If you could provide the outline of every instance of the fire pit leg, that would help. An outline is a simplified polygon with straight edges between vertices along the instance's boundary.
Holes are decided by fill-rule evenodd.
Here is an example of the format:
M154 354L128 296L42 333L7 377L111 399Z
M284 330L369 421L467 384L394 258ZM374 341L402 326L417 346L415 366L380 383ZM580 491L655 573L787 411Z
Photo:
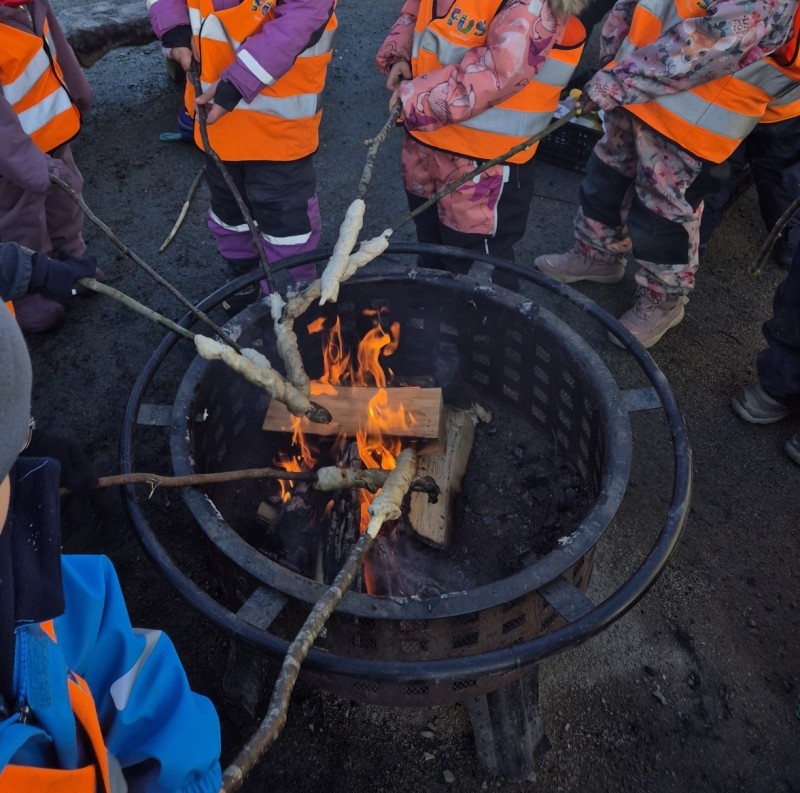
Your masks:
M511 782L533 781L535 777L535 763L538 755L545 747L547 741L541 726L539 708L539 685L538 666L515 682L490 693L468 701L467 706L473 728L478 759L485 768Z

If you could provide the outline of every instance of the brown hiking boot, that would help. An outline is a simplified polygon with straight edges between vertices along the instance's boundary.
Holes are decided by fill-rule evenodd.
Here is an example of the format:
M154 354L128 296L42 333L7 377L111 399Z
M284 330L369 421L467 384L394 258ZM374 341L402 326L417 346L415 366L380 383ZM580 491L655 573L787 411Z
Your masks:
M549 254L537 257L534 261L534 267L541 272L563 283L572 283L580 281L586 281L609 284L616 283L623 279L625 272L625 259L621 258L608 262L603 262L580 253L575 247L563 254Z
M680 323L684 317L684 307L689 298L684 297L656 303L649 298L645 291L637 295L634 306L619 318L620 323L646 348L650 348L658 342L667 331ZM609 339L618 346L624 346L615 336L609 333Z

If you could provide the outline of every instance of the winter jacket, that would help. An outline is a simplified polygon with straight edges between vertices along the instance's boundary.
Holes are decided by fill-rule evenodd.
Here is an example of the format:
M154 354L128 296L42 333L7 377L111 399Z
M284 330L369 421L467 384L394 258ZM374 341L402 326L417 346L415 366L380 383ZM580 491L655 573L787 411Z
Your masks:
M42 149L24 129L14 105L21 110L26 106L18 103L21 82L11 83L19 78L18 49L23 41L30 45L29 36L36 36L42 44L35 63L44 64L46 72L54 76L56 67L49 62L51 57L57 60L59 76L66 90L58 95L61 100L68 100L73 113L77 112L82 117L90 110L91 90L78 62L62 31L48 0L33 0L21 8L0 7L0 38L4 43L0 50L0 179L7 179L25 190L42 193L50 189L49 170L57 166L46 152L63 144L77 131L77 127L65 124L66 135L46 136L46 150ZM9 46L9 40L14 41L14 46Z
M299 0L240 2L233 0L148 0L148 9L155 33L166 47L188 46L192 35L199 54L203 89L220 79L215 101L231 111L208 128L210 146L224 160L295 160L313 153L318 148L318 131L321 118L321 99L336 26L333 0ZM191 114L194 108L194 90L190 80L187 84L186 104ZM202 146L199 128L195 132L197 145Z
M560 97L580 59L585 39L584 26L574 17L569 19L557 40L546 43L551 44L545 57L546 47L539 50L540 65L529 81L518 86L516 92L480 113L462 121L455 120L434 130L420 130L412 123L409 127L410 134L427 145L482 160L491 159L504 153L541 131L550 123ZM411 65L412 78L425 76L461 63L466 51L486 46L493 20L503 4L503 0L460 0L444 17L435 16L434 0L421 0L415 26ZM532 158L536 149L535 144L510 158L508 162L526 162ZM431 78L428 88L433 95L439 87Z
M791 76L766 57L780 49L791 33L798 0L720 0L694 4L679 0L620 0L611 12L602 33L601 62L609 64L585 86L590 97L606 111L622 105L658 131L701 158L719 163L728 157L763 115L769 102L792 91Z
M6 243L0 242L0 300L9 301L23 296L27 293L32 271L32 264L31 255L24 252L22 248L15 243Z
M493 14L476 46L460 47L460 55L443 59L440 67L426 73L413 74L413 79L401 83L399 97L403 107L406 129L412 135L438 148L452 146L456 153L488 160L485 150L458 151L464 144L454 146L452 137L440 147L429 134L455 123L465 129L481 126L480 116L503 102L511 103L523 87L536 82L546 65L554 44L563 40L569 15L580 12L585 4L579 1L541 3L524 0L508 0ZM377 67L386 73L398 61L415 61L415 27L418 51L423 19L418 20L422 0L408 0L376 56ZM458 26L462 4L449 0L436 0L434 12L439 30ZM498 140L496 155L512 147ZM430 9L430 0L425 0L425 6ZM455 26L446 24L452 18Z
M221 784L219 723L210 701L190 691L182 666L169 639L159 631L132 629L120 587L109 559L101 556L60 556L58 521L58 463L45 459L20 457L11 472L12 485L11 508L0 538L0 635L15 638L0 645L0 681L7 714L0 724L0 791L47 790L77 793L99 791L142 793L217 793Z

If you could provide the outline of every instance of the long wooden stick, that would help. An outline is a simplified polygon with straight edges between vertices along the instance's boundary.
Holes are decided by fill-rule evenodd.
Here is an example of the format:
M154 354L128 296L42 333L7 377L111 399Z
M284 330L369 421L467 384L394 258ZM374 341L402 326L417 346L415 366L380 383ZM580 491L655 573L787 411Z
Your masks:
M260 260L263 272L271 293L275 293L277 290L273 275L268 262L262 236L252 216L230 174L224 163L211 146L207 128L207 109L204 104L196 106L200 134L205 152L209 155L220 172L234 199L249 229ZM203 93L199 75L199 65L194 60L187 74L193 85L197 98Z
M398 456L395 469L390 472L384 487L369 507L371 519L331 586L315 605L287 652L273 692L267 714L258 728L223 774L223 790L228 793L238 790L244 780L279 735L286 722L289 700L303 661L327 620L343 597L353 579L360 569L371 546L385 522L400 517L401 505L416 470L417 456L413 449L407 447Z
M371 180L377 151L380 146L386 139L391 131L396 125L397 120L402 109L402 105L398 102L390 114L386 122L377 135L373 138L365 142L369 145L367 158L357 190L357 198L364 199Z
M779 237L800 207L800 196L798 196L789 206L780 217L771 230L761 248L755 260L748 269L748 274L754 278L760 275L773 248Z
M565 125L573 118L580 114L580 109L576 106L544 129L499 156L487 161L435 193L422 204L407 214L391 229L393 233L447 195L495 165L503 163L518 153L524 151Z
M90 290L108 297L124 305L136 313L188 339L193 340L196 334L181 326L154 310L115 288L99 282L92 278L80 278L78 283Z
M197 188L204 173L204 168L201 168L195 177L190 187L186 198L181 209L178 217L173 227L159 249L159 253L163 252L172 241L183 222L188 212L194 192Z
M215 332L223 342L241 354L241 347L202 311L198 308L173 285L163 277L117 237L115 233L101 220L92 211L81 196L67 184L59 178L51 174L49 180L70 195L88 218L103 231L119 250L146 272L158 283L165 288L185 307Z
M298 482L310 482L318 491L329 492L354 488L366 489L374 493L385 485L389 471L378 469L359 470L329 466L313 471L294 472L269 467L177 476L168 476L146 472L140 472L100 477L95 485L95 489L103 489L120 486L143 484L153 487L174 488L192 487L256 479L271 479ZM414 476L410 482L409 491L426 493L434 503L439 494L439 487L431 476ZM65 488L59 491L61 495L69 495L71 491Z

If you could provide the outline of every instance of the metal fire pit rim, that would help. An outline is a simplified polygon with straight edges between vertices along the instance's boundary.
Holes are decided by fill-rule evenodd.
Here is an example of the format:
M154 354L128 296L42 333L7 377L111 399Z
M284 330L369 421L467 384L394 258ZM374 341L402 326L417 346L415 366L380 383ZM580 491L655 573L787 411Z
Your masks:
M601 538L616 513L627 488L631 463L631 433L629 415L623 404L618 386L597 353L567 324L552 312L523 297L506 292L503 297L513 297L516 311L528 318L535 314L537 322L553 336L562 340L579 367L592 371L598 389L610 396L598 402L605 427L613 431L618 442L606 444L602 479L597 497L590 510L568 536L542 559L514 574L486 584L433 597L377 597L348 591L337 608L338 612L357 617L404 621L464 616L506 604L548 585L575 565ZM254 554L252 548L222 516L211 498L200 488L182 490L182 496L205 534L233 563L264 585L313 606L329 587L290 571L262 554ZM197 383L211 364L198 356L189 366L175 397L170 435L174 473L179 476L196 473L190 462L192 457L189 442L190 405ZM351 280L362 285L378 281L391 287L392 280L406 284L420 280L432 285L439 276L436 271L418 268L413 279L407 273L380 273L358 276ZM449 290L458 289L467 301L474 304L484 286L465 275L454 280L442 275ZM270 306L263 301L239 314L231 321L247 328L264 319L270 322Z
M674 476L672 497L664 522L650 550L636 569L618 589L580 617L559 628L514 646L464 658L417 662L387 662L337 656L312 647L304 666L319 673L390 682L401 680L426 681L443 684L460 680L467 674L501 674L538 663L585 641L605 629L635 606L657 580L678 544L687 519L691 493L691 450L684 420L664 375L643 347L610 315L580 292L535 272L511 263L450 248L412 243L392 243L386 253L417 254L431 251L481 261L514 273L574 305L620 339L654 388L666 416L673 446ZM285 655L289 642L254 627L223 606L192 580L175 564L143 518L133 485L122 488L124 504L145 551L160 573L189 604L227 634L257 649L279 657ZM169 331L137 378L126 407L120 444L120 470L130 474L133 445L133 434L140 400L158 367L182 338ZM201 309L209 310L246 283L258 281L258 273L221 287L198 304ZM277 270L320 261L331 255L328 249L286 260L275 266ZM188 329L196 324L196 318L190 312L179 323Z

